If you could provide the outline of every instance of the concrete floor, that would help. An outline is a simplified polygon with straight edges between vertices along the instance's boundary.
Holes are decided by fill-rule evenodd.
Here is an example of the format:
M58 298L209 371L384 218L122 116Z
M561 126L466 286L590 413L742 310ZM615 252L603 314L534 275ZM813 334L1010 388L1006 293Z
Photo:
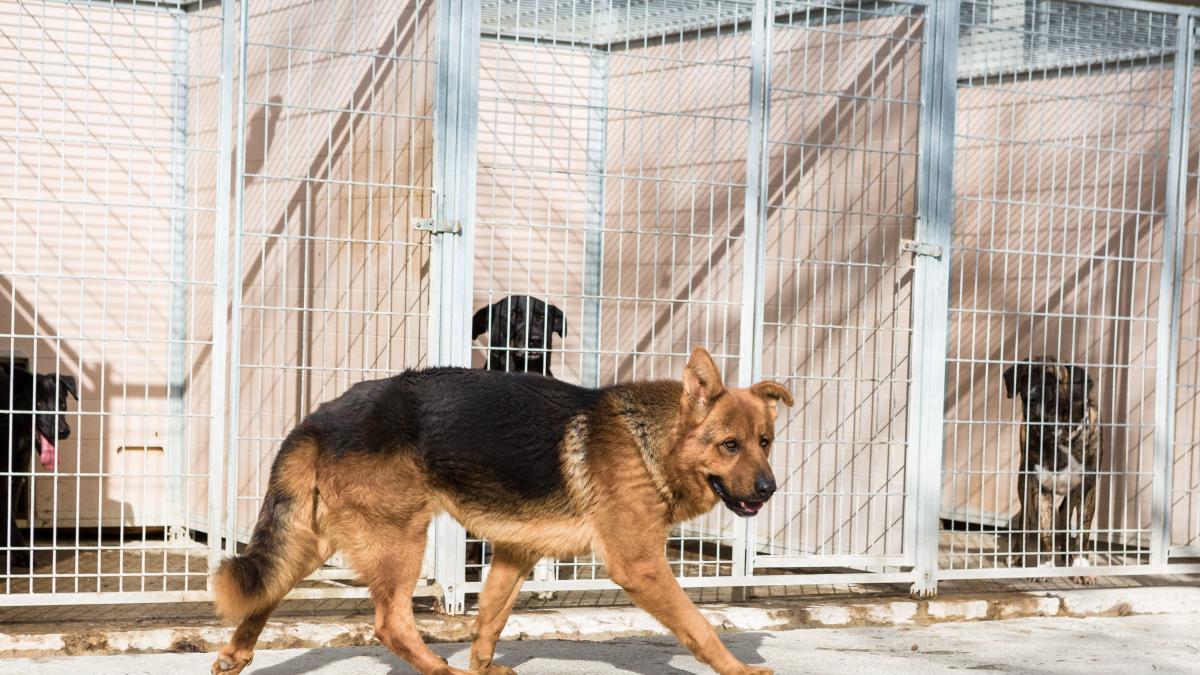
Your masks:
M959 622L917 627L816 629L727 635L724 640L734 653L749 663L769 664L778 674L825 673L955 673L966 670L1030 673L1195 673L1200 656L1200 623L1194 613L1106 618L1031 618L1003 621ZM552 641L507 642L501 644L499 662L518 668L522 675L635 673L645 675L707 672L671 638L631 638L600 642ZM175 672L207 672L212 654L150 654L142 655L55 657L0 660L0 673L39 673L47 675L106 675ZM379 647L260 651L248 673L272 675L356 673L364 675L411 672L404 664ZM442 644L434 647L454 665L465 666L467 653L465 644Z

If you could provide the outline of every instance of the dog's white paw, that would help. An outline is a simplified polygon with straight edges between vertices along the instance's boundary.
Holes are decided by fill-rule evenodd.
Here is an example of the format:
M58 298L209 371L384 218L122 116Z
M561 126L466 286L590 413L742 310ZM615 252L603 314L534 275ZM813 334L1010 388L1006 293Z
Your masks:
M1056 564L1052 557L1051 559L1043 559L1039 560L1036 569L1041 570L1051 570L1056 568ZM1054 578L1050 576L1041 576L1039 575L1031 577L1031 580L1038 583L1044 583Z
M1091 566L1089 559L1085 556L1080 555L1074 557L1071 567L1078 569L1085 569ZM1096 578L1092 576L1082 575L1070 577L1072 582L1084 585L1094 585L1096 582Z

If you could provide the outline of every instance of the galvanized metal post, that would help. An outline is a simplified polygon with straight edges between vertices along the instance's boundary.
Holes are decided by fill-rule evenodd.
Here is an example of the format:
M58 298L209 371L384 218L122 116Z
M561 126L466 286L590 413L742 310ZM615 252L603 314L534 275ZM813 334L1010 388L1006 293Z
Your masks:
M581 385L588 387L599 387L599 364L603 252L603 231L605 220L605 187L609 58L607 52L594 51L589 58L587 152L587 170L584 262Z
M431 257L429 362L433 365L470 365L470 323L473 292L479 78L481 30L480 3L454 0L437 0L437 58L434 115L434 216ZM465 530L449 516L442 513L433 523L434 579L441 587L445 612L454 614L464 612L465 552Z
M1168 561L1171 538L1171 500L1179 337L1179 310L1182 280L1183 230L1185 224L1187 167L1191 93L1191 77L1194 55L1194 37L1193 18L1182 12L1178 17L1177 41L1175 58L1165 206L1156 354L1155 423L1153 442L1153 497L1150 560L1151 565L1162 565Z
M909 438L906 462L905 550L913 562L914 583L910 592L917 597L936 594L941 492L941 473L944 427L945 370L948 324L950 254L953 212L953 182L956 106L959 0L932 2L925 10L925 41L922 52L921 95L922 105L919 124L918 211L915 236L910 385L907 422Z
M207 525L209 537L209 567L214 567L221 557L221 528L223 520L225 461L227 373L227 358L229 339L226 312L229 302L230 203L231 171L233 163L233 128L235 41L235 6L232 1L222 4L221 63L221 77L219 85L217 190L214 241L214 289L212 309L212 345L210 407L210 428L208 466L209 480Z
M238 443L240 404L240 368L243 255L246 117L247 85L249 38L249 0L240 2L239 39L239 65L236 107L237 114L236 133L234 139L236 160L233 177L233 204L232 263L234 289L231 296L230 319L230 339L228 344L230 389L226 420L227 449L226 538L225 547L229 555L237 552Z
M169 307L168 368L168 426L166 442L168 538L184 538L190 520L184 498L184 476L187 472L186 421L185 394L188 370L185 342L188 336L188 263L187 251L188 237L187 170L188 160L189 20L186 12L175 11L171 13L175 36L172 63L173 94L172 125L172 199L170 261L171 291Z
M758 0L754 6L751 31L751 69L749 87L749 124L746 153L746 186L743 221L742 300L740 319L738 386L747 388L761 377L764 300L765 229L767 204L763 182L767 174L767 133L769 118L769 87L774 0ZM733 559L733 575L741 577L753 574L756 536L756 519L745 519L737 525L735 548L740 554Z

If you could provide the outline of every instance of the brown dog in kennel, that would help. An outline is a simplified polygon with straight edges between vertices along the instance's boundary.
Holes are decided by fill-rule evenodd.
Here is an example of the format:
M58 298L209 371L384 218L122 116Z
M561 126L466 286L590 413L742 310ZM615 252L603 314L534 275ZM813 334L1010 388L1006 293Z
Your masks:
M1019 397L1024 418L1019 431L1021 462L1018 484L1021 511L1013 523L1019 523L1021 535L1008 562L1009 566L1050 567L1067 564L1080 568L1090 567L1088 533L1095 513L1097 475L1102 457L1099 417L1094 395L1094 382L1082 367L1058 362L1054 357L1037 357L1028 362L1012 365L1002 373L1007 398ZM1073 579L1081 583L1095 582L1091 577L1080 576Z

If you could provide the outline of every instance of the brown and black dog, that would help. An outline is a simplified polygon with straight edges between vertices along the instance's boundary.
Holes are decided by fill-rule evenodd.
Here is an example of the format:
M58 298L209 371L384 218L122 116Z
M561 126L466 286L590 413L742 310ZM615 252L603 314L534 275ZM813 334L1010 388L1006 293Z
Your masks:
M747 666L733 656L679 586L664 555L670 527L724 503L739 516L753 516L777 488L768 458L774 436L777 401L792 406L792 394L775 382L760 382L747 389L725 388L708 352L694 350L680 381L637 382L590 390L536 375L439 367L358 384L311 415L286 437L275 460L258 522L245 553L221 563L212 581L218 613L240 625L211 668L214 673L238 673L250 663L256 641L270 613L291 588L339 549L368 585L376 605L376 634L382 643L422 673L459 673L423 643L413 619L411 597L421 569L427 529L433 515L443 511L495 545L491 568L480 596L469 672L496 674L515 672L493 662L494 648L522 584L538 558L597 552L604 560L611 578L641 606L669 628L701 660L722 674L767 674L768 668Z
M1026 567L1050 567L1065 565L1088 568L1088 536L1096 505L1096 483L1102 457L1099 418L1092 379L1081 366L1061 363L1051 357L1040 357L1008 367L1003 374L1006 396L1020 398L1024 420L1019 431L1021 462L1018 485L1022 513L1015 520L1020 524L1021 536L1009 564L1018 563ZM1074 579L1081 583L1093 583L1092 577L1080 576Z

